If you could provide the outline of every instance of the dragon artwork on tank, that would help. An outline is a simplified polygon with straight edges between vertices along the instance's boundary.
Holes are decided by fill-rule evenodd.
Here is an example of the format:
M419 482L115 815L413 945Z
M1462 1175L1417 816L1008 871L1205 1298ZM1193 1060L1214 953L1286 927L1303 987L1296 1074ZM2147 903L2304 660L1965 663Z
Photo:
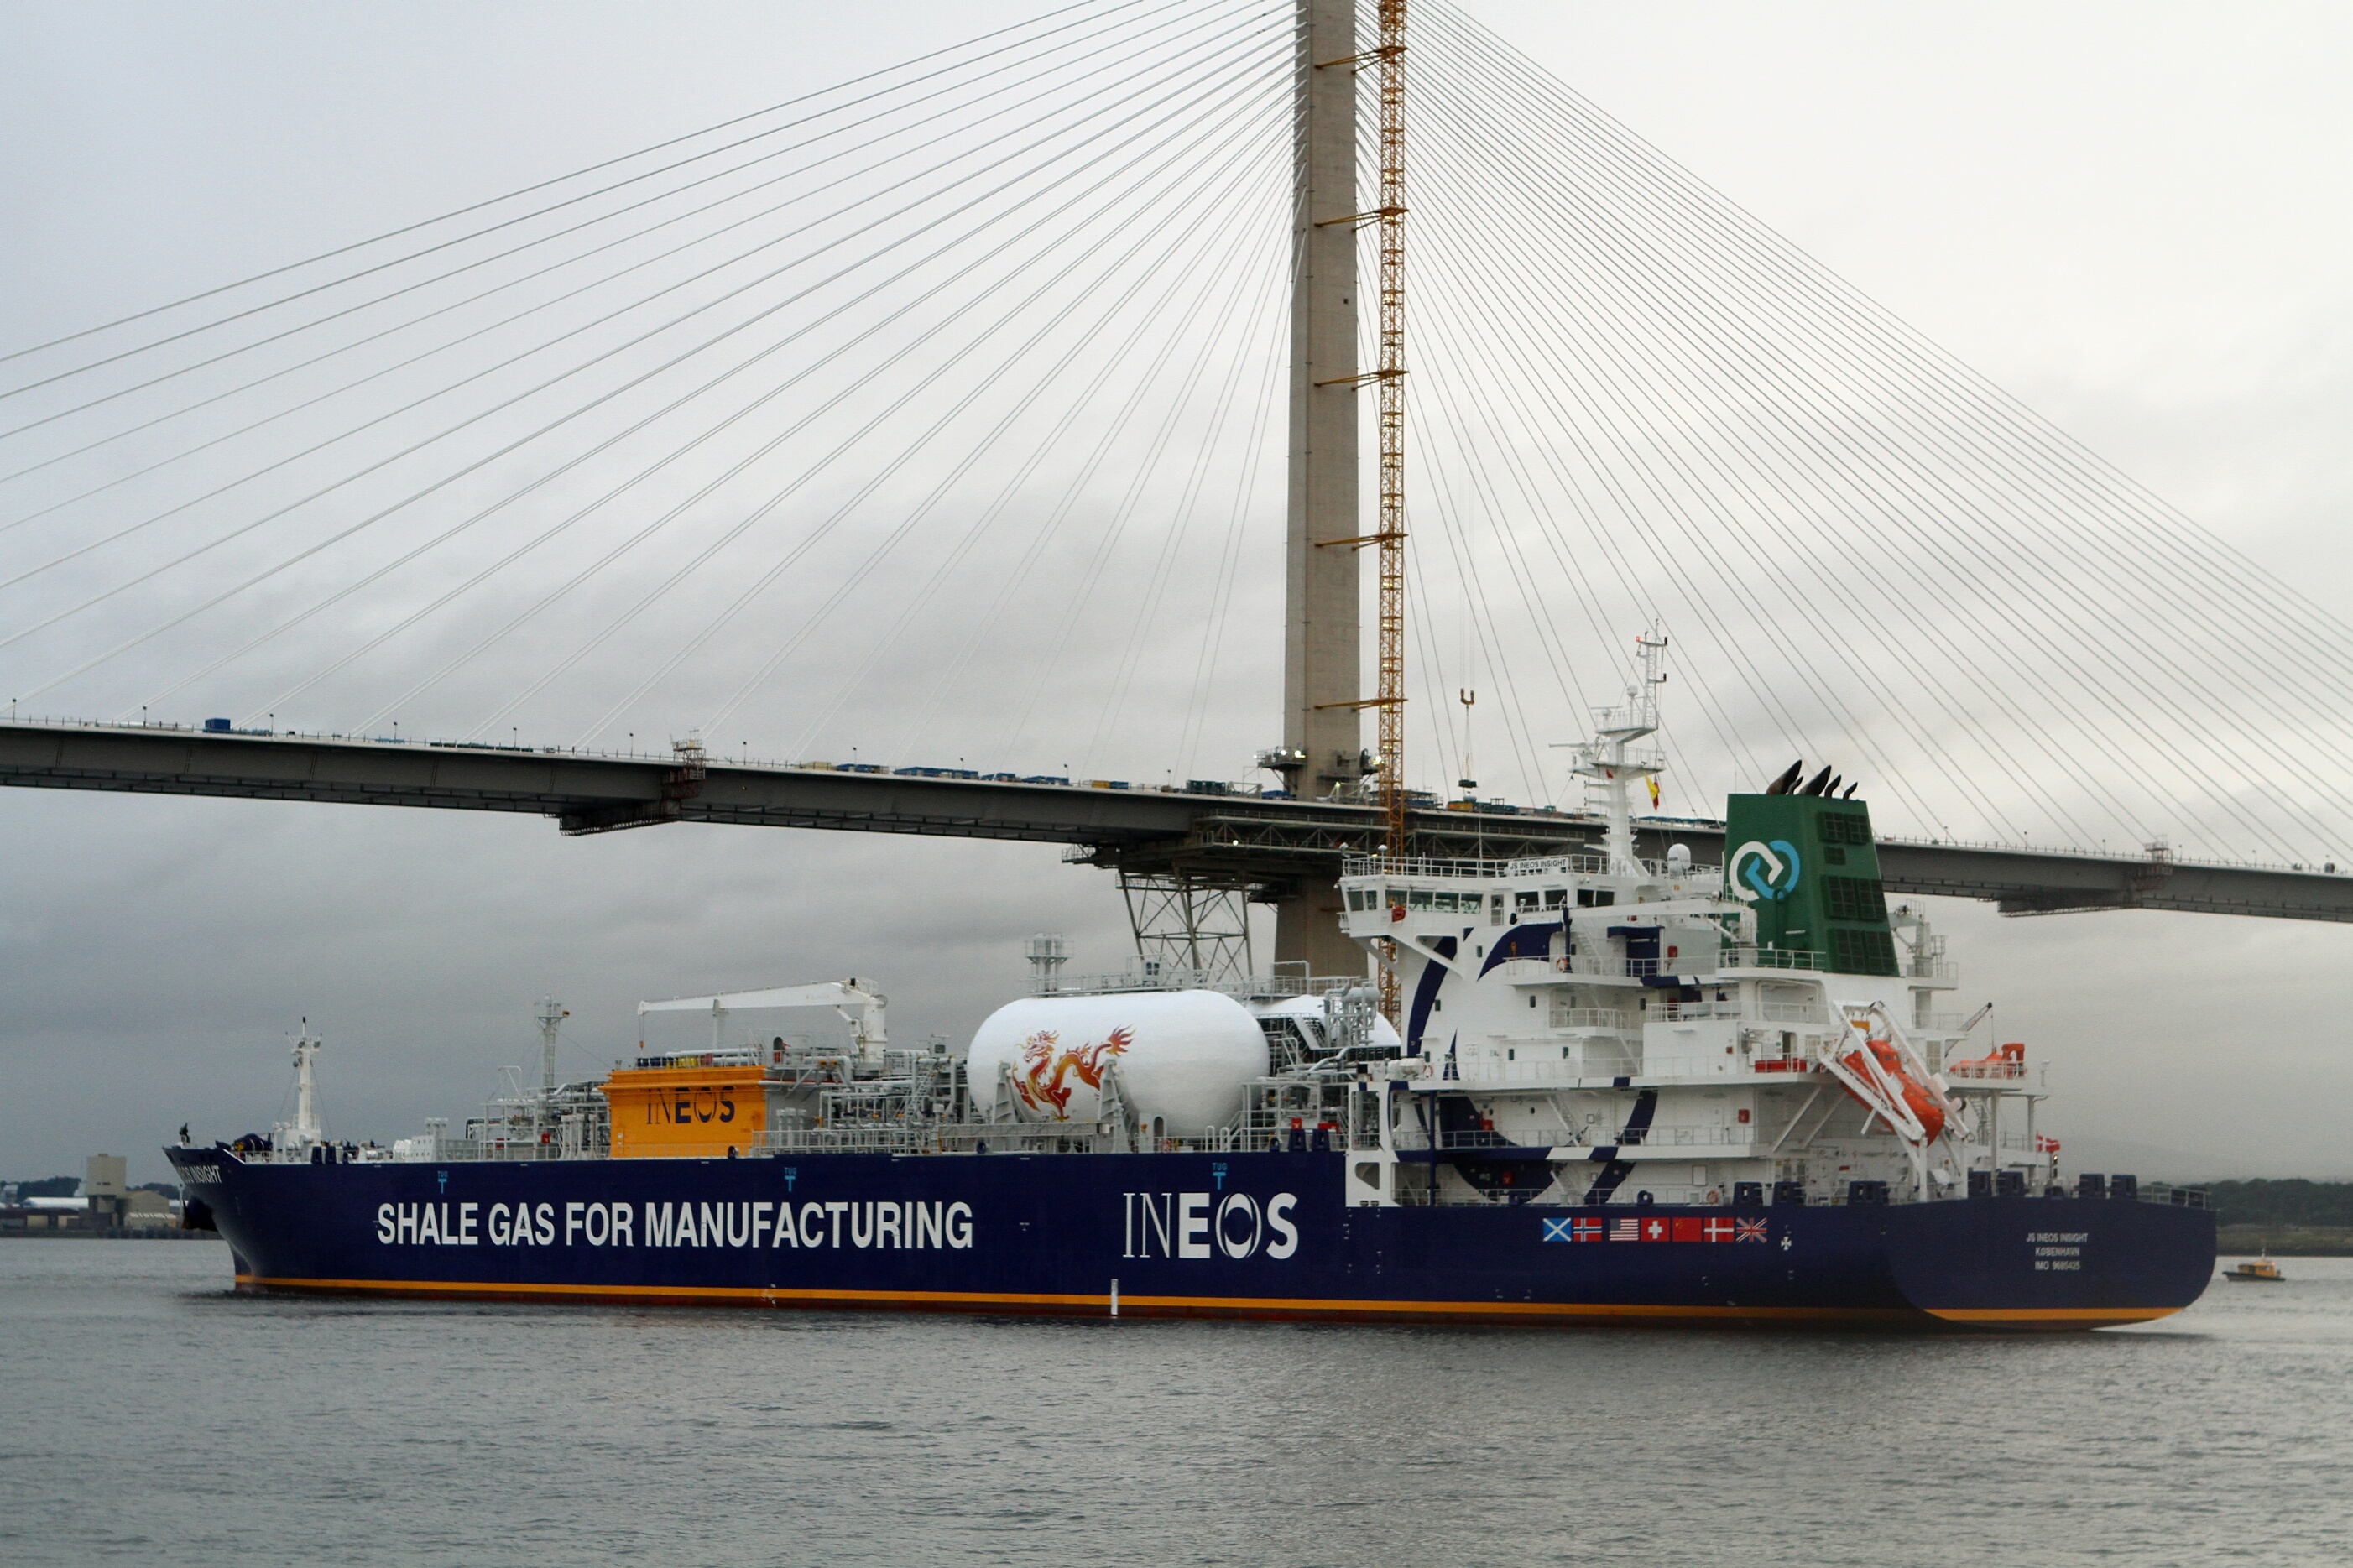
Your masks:
M1024 1103L1032 1110L1047 1113L1058 1120L1068 1120L1073 1088L1066 1080L1073 1074L1088 1088L1101 1089L1106 1059L1126 1053L1133 1039L1133 1029L1114 1028L1103 1042L1060 1049L1059 1031L1040 1031L1029 1037L1022 1054L1023 1069L1015 1085Z

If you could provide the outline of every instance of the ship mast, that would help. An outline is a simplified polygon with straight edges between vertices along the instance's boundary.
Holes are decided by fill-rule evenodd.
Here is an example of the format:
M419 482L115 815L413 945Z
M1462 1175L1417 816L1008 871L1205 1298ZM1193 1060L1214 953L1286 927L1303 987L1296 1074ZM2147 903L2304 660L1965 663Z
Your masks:
M309 1031L305 1017L301 1034L292 1047L296 1080L296 1107L293 1131L299 1143L306 1146L321 1141L321 1131L316 1113L314 1059L322 1042Z
M552 1101L558 1086L557 1050L562 1020L569 1015L553 997L543 997L536 1015L543 1038L543 1095Z
M1655 732L1659 726L1657 689L1665 682L1662 661L1669 641L1657 625L1636 639L1636 674L1627 689L1624 707L1599 710L1595 737L1577 746L1575 773L1587 781L1588 807L1602 816L1605 823L1605 851L1611 875L1641 876L1645 870L1637 854L1632 826L1632 786L1639 782L1646 786L1664 766L1656 753L1630 752L1630 745Z

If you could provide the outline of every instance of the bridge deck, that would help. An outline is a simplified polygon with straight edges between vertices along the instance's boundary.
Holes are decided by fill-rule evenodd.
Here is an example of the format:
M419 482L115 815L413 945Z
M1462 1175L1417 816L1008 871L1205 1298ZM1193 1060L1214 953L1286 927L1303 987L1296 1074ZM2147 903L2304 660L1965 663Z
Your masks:
M1372 808L1250 797L869 773L708 762L696 778L670 760L433 742L206 732L171 727L0 721L0 785L515 812L551 816L574 834L681 821L1030 841L1078 847L1088 863L1150 871L1185 870L1278 892L1335 872L1343 855L1370 851L1380 841L1380 814ZM1994 900L2009 914L2132 907L2353 922L2353 874L1883 840L1879 854L1888 890ZM1577 816L1423 811L1414 820L1418 852L1434 857L1503 858L1564 852L1594 844L1599 826ZM1721 859L1721 831L1696 825L1642 830L1650 853L1683 842L1704 863Z

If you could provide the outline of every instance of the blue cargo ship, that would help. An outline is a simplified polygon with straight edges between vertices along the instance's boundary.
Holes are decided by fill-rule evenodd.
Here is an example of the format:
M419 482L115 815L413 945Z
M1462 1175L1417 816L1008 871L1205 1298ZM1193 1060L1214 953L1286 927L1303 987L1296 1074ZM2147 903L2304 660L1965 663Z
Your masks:
M296 1045L297 1116L269 1137L169 1150L195 1217L229 1241L239 1289L609 1302L1562 1325L1635 1322L2066 1331L2152 1321L2195 1301L2214 1270L2214 1220L2200 1194L2081 1171L2063 1181L2038 1068L2021 1041L1971 1042L1989 1014L1947 1007L1958 973L1920 910L1887 906L1867 807L1826 770L1729 800L1722 868L1637 858L1630 798L1660 767L1637 743L1655 727L1653 668L1578 755L1599 850L1510 862L1364 858L1340 879L1345 926L1369 959L1360 975L1242 979L1145 973L1090 982L1065 979L1058 940L1033 941L1031 993L997 1009L964 1050L892 1047L881 994L854 980L640 1004L640 1016L708 1017L709 1047L640 1048L601 1082L557 1084L553 1047L562 1009L543 1004L543 1079L463 1125L378 1147L324 1139L312 1112L315 1040ZM750 1026L774 1012L827 1008L849 1034L820 1043Z

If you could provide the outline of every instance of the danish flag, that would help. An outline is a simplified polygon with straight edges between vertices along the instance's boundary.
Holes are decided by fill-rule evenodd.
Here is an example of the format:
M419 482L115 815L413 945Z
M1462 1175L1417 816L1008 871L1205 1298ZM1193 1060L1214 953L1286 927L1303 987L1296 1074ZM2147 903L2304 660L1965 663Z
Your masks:
M1736 1224L1729 1218L1709 1217L1703 1222L1701 1226L1704 1240L1712 1243L1728 1243L1735 1239Z
M1765 1243L1767 1239L1767 1221L1761 1219L1735 1221L1736 1230L1734 1239L1737 1242Z
M1635 1216L1629 1215L1618 1218L1612 1222L1609 1236L1611 1241L1633 1241L1641 1239L1641 1227L1642 1222Z

